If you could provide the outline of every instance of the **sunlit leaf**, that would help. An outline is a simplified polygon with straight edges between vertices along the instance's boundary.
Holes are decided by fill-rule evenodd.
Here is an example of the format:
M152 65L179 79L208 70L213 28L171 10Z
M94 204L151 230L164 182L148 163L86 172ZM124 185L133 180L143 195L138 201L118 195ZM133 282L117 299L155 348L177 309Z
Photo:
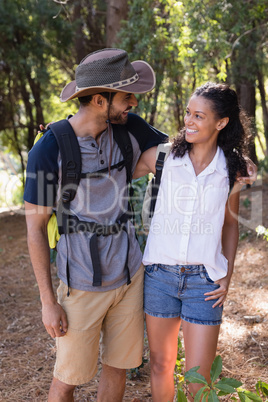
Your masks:
M187 399L183 391L179 389L177 393L177 402L187 402Z
M223 377L217 384L217 385L220 384L225 384L233 387L236 388L240 387L242 384L241 382L233 378L231 378Z
M216 356L216 357L213 362L210 373L211 379L212 384L219 376L222 370L222 360L221 356Z
M250 399L242 392L238 392L238 395L241 402L250 402Z
M228 393L232 393L236 392L236 389L233 387L227 384L225 384L218 382L220 383L215 384L214 387L228 394Z
M203 376L199 373L197 373L197 370L201 367L197 366L189 370L185 373L185 380L189 381L191 383L196 383L207 384L207 382Z
M268 384L261 381L258 381L256 385L256 389L258 393L259 396L261 391L263 393L263 395L268 396Z

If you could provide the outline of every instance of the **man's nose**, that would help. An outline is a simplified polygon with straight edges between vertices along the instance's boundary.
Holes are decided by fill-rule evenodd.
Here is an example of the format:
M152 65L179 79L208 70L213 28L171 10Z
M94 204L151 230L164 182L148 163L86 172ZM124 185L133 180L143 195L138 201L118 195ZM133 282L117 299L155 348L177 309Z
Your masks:
M137 107L138 106L138 102L136 96L133 94L132 93L130 100L130 102L129 102L131 106Z

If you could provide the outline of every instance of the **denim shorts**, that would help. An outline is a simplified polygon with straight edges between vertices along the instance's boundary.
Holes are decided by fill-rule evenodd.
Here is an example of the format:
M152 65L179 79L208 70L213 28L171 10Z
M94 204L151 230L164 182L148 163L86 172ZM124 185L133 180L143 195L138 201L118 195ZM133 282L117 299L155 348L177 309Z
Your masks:
M220 286L212 281L203 265L172 265L154 264L145 266L144 301L144 309L145 313L152 316L165 318L180 317L184 320L193 323L205 325L217 325L221 324L223 307L216 306L214 309L212 307L216 300L205 301L204 293L211 292Z

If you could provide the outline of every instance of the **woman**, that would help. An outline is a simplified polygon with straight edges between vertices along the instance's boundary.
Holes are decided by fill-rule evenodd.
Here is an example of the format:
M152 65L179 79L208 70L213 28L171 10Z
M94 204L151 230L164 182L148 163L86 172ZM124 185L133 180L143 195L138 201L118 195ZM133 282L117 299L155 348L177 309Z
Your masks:
M185 127L173 143L171 153L165 163L155 210L143 258L145 270L144 305L150 352L151 382L153 402L165 402L172 401L174 396L174 380L173 375L177 354L177 337L182 323L185 351L186 370L199 365L199 371L209 382L211 365L215 357L224 301L227 295L233 269L238 240L238 224L237 220L241 183L251 182L242 177L248 175L245 157L250 133L248 120L239 107L236 93L226 85L207 83L195 91L190 100L186 110ZM136 172L136 178L146 172L155 170L155 149L150 149L143 155ZM202 385L191 383L189 391L195 395Z

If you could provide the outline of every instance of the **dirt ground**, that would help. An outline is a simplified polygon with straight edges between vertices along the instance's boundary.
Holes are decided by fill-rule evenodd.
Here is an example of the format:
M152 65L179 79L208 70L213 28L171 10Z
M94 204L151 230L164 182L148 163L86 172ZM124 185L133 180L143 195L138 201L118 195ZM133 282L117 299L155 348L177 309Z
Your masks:
M41 322L41 316L39 294L31 266L26 243L26 234L25 219L22 211L10 212L0 214L0 358L0 401L46 401L52 375L55 353L54 341L48 336ZM268 382L268 314L268 242L257 236L254 229L260 223L268 228L268 180L260 180L253 188L244 190L241 198L240 239L236 260L236 266L224 312L224 321L221 328L218 351L223 360L223 376L232 377L242 381L246 389L254 391L257 380ZM132 401L136 402L151 401L149 380L148 347L145 337L144 366L137 372L129 372L124 401ZM76 390L75 401L95 401L99 374L89 384ZM57 280L55 267L52 266L53 282L56 288Z

